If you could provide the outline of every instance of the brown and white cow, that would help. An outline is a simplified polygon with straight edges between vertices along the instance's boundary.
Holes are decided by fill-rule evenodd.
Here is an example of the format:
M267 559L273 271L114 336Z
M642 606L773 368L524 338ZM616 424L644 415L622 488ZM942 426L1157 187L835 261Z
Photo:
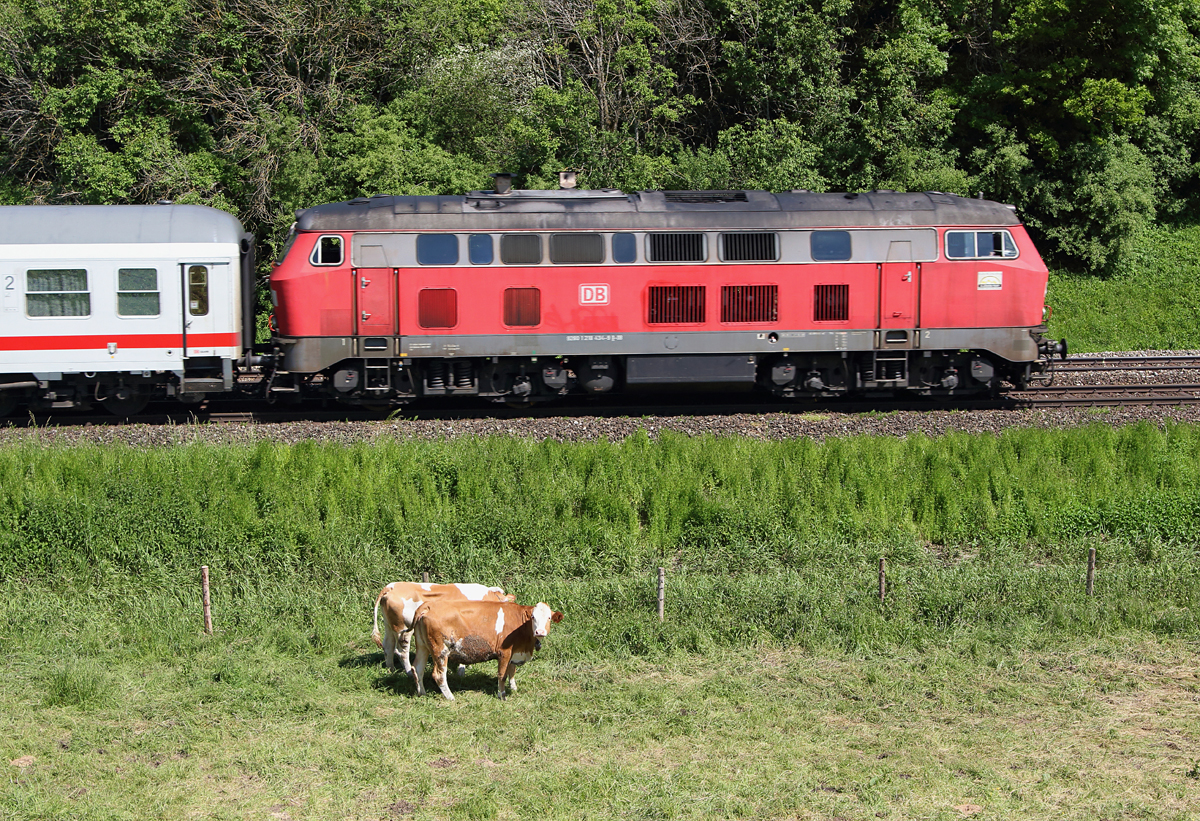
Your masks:
M498 660L498 697L506 699L506 684L515 692L516 688L512 680L517 668L529 660L547 635L551 624L562 621L563 615L542 601L534 606L491 602L455 602L440 600L426 603L419 608L414 621L416 659L414 669L417 694L424 695L423 674L427 659L433 658L432 677L446 699L454 700L446 678L448 664L470 665L494 659Z
M436 600L514 602L516 596L506 595L501 587L489 587L479 584L440 584L405 582L394 582L385 586L377 596L374 612L373 641L384 650L385 664L389 670L395 670L395 656L399 655L405 672L411 675L412 671L409 656L414 614L423 602ZM385 627L382 641L380 636L379 619L381 607L384 614Z

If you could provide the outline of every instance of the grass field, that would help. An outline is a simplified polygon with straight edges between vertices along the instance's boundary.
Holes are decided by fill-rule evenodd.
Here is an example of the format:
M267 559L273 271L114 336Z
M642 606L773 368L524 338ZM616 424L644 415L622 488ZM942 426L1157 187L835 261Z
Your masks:
M588 654L587 624L606 618L600 611L569 610L506 703L494 698L494 664L482 665L452 683L459 699L414 698L408 680L387 674L369 637L368 594L313 583L310 602L295 584L255 600L216 603L216 635L202 636L195 588L96 595L9 583L4 591L4 685L0 699L0 755L9 770L0 788L0 816L7 818L137 819L680 818L1190 819L1200 805L1200 681L1194 637L1165 639L1136 630L1061 641L1051 623L1005 637L964 624L944 629L923 649L879 646L869 653L750 640L738 646L634 655L618 644Z

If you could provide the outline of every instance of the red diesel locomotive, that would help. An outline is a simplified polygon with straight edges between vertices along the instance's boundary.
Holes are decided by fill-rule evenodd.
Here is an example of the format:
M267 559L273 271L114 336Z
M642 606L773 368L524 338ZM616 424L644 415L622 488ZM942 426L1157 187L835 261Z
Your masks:
M496 175L495 189L458 196L377 196L301 210L271 282L279 388L290 378L297 393L323 392L354 404L385 405L428 396L474 395L517 404L573 393L599 393L672 387L764 391L783 397L916 394L942 396L997 392L1003 381L1019 389L1043 374L1053 354L1065 355L1065 343L1047 339L1043 313L1048 271L1011 206L941 193L836 193L737 191L658 191L576 190L513 190L508 175Z

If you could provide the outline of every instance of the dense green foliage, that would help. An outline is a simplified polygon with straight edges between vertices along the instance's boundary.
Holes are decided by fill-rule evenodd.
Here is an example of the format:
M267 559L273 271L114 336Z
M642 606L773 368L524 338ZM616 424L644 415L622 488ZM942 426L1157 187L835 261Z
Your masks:
M905 0L606 0L594 3L536 0L0 0L0 201L147 202L163 197L211 204L236 212L274 250L296 207L378 193L453 193L488 186L488 171L513 170L527 188L549 185L560 168L579 169L586 186L694 188L938 189L1005 200L1019 205L1040 242L1063 265L1091 271L1120 269L1137 237L1155 221L1192 223L1198 216L1200 4L1195 0L1054 3L1049 0L959 0L933 5Z

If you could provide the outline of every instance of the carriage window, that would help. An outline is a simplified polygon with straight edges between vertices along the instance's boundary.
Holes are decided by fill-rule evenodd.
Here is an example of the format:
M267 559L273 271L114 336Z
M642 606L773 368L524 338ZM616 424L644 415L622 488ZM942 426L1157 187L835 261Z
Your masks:
M189 313L193 316L206 316L209 312L209 284L207 267L202 265L194 265L187 268Z
M157 270L152 268L119 268L118 272L117 293L117 316L127 317L140 316L158 316L160 312L160 299L157 282Z
M541 236L536 234L506 234L501 237L500 249L501 261L506 264L541 264L542 258Z
M26 289L26 310L29 317L90 316L90 295L88 291L87 271L83 269L63 269L49 270L27 270Z
M612 262L626 264L637 262L637 248L636 235L629 233L619 233L612 236Z
M811 256L814 261L841 261L850 260L852 255L851 237L849 231L814 231L811 235L810 242Z
M564 234L551 234L549 245L550 258L553 263L560 264L592 264L603 263L605 259L603 237L599 234Z
M776 242L776 235L772 233L730 233L721 235L723 250L722 259L726 261L773 261L777 259Z
M423 328L453 328L457 323L457 294L455 289L422 289L418 295L418 324Z
M338 235L326 235L319 238L314 247L310 260L313 265L340 265L344 257L344 245L342 237Z
M673 233L669 234L648 234L649 244L649 261L662 262L704 261L706 257L705 236L701 233Z
M417 236L416 243L417 262L422 265L456 265L459 259L458 240L457 236L453 234L422 234Z
M540 324L540 290L536 288L507 288L504 294L504 324L510 326L535 326Z
M469 260L471 264L480 265L487 265L493 262L494 256L492 236L485 234L476 234L469 237L468 244Z
M1007 231L946 231L946 257L952 259L993 258L1014 258L1019 255L1011 234Z

